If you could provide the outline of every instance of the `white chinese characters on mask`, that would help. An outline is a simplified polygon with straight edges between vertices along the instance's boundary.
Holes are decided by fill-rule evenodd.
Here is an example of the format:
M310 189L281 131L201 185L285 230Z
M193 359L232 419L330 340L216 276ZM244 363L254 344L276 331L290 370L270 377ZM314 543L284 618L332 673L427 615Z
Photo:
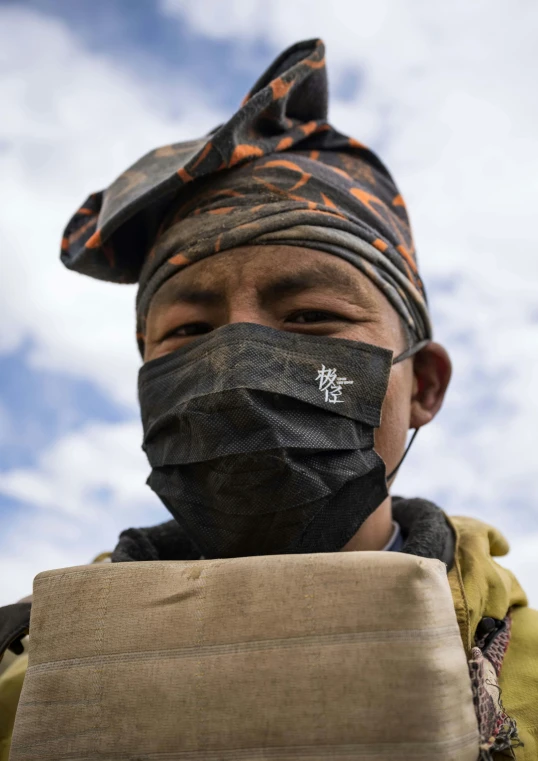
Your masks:
M325 401L329 403L343 403L344 400L340 398L343 392L343 385L353 384L353 380L349 380L344 377L338 377L336 368L326 368L323 363L316 377L316 381L319 381L319 390L324 393Z

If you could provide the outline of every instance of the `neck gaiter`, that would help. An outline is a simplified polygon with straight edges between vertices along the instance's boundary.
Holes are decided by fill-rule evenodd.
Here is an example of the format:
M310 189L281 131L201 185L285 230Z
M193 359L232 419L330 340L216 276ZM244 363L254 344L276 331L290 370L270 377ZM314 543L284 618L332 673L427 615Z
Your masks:
M236 323L218 329L195 340L186 347L145 364L139 372L139 394L144 434L143 448L153 469L147 482L206 558L292 553L339 551L388 495L384 462L374 450L374 431L380 424L381 411L393 362L391 350L349 340L289 333L254 324ZM399 361L412 354L412 349L394 360Z

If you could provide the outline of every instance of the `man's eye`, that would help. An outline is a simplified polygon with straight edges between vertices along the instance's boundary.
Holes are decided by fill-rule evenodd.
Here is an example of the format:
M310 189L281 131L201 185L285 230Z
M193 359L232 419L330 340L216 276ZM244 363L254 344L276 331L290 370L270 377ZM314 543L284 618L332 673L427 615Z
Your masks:
M164 337L164 339L175 337L185 337L204 334L210 332L213 328L207 323L198 322L196 323L191 323L179 326L168 332Z
M294 314L289 317L287 321L302 324L309 324L323 322L327 322L340 321L344 318L333 313L317 310L310 310Z

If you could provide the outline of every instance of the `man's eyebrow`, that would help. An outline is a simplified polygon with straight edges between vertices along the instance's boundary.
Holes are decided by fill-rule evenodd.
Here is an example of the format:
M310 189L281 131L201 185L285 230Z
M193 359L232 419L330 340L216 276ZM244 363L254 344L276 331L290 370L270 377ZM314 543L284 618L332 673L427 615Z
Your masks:
M322 267L318 266L314 269L304 269L292 274L279 277L265 284L258 289L259 296L262 306L268 305L282 298L294 295L317 288L323 288L342 295L347 295L356 298L360 296L361 292L360 284L353 278L339 268L328 265Z
M318 264L314 267L306 267L296 272L279 276L257 288L261 306L268 306L283 298L292 296L313 289L322 288L342 296L347 296L357 300L363 294L363 290L358 282L353 277L336 266L329 264ZM210 288L194 283L170 283L168 287L156 294L152 306L157 307L167 307L179 303L206 306L219 306L225 303L226 297L224 291L214 288Z
M170 306L179 303L185 303L193 305L214 306L222 304L225 300L224 292L213 289L207 288L193 284L185 284L177 283L163 291L161 294L157 294L154 300L154 306Z

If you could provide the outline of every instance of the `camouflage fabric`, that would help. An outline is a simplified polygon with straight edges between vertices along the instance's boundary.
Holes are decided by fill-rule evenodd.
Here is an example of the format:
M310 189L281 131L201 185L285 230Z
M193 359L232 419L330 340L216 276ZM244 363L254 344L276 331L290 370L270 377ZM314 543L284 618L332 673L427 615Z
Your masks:
M230 249L248 245L284 244L322 250L345 259L363 271L383 292L419 341L432 337L424 289L418 270L412 235L405 205L388 171L374 153L354 139L337 132L327 123L328 95L324 45L320 39L297 43L279 56L248 93L239 110L228 121L204 138L154 149L128 169L104 191L92 194L68 223L62 243L62 260L68 268L97 278L122 283L139 283L137 306L139 341L144 342L144 323L152 296L170 276L199 259Z

